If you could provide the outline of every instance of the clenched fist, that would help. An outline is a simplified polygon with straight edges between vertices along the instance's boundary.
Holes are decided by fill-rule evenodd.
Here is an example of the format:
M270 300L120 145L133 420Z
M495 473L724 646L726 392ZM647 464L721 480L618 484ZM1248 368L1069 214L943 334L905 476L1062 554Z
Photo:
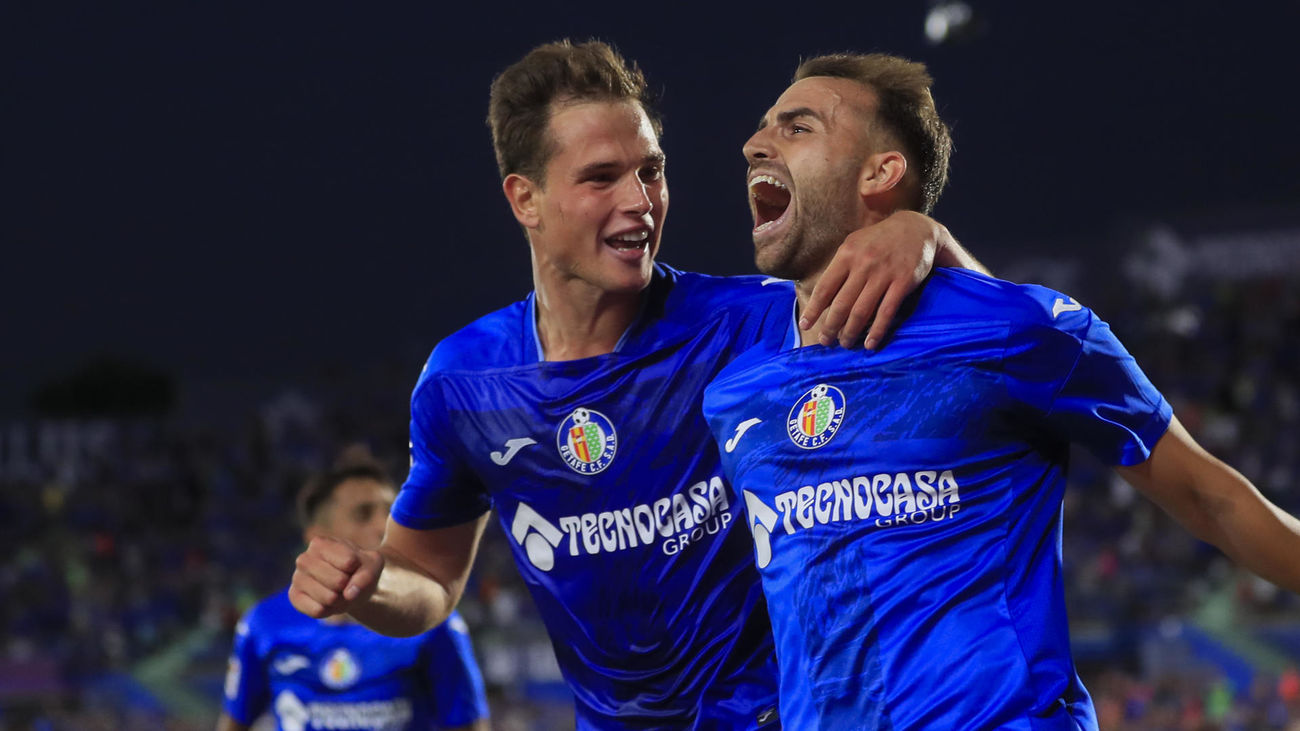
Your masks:
M304 614L318 619L348 612L354 603L363 601L373 594L384 566L384 557L377 551L365 550L348 541L322 536L313 537L305 552L298 556L288 595L293 606Z

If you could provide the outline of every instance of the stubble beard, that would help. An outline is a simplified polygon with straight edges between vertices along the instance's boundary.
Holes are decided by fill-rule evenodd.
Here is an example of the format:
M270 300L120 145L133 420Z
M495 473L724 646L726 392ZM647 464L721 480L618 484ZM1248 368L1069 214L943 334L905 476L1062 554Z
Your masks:
M756 267L764 274L789 280L802 281L822 272L839 246L849 234L858 228L859 210L858 201L841 187L853 184L853 178L846 176L827 176L803 186L798 198L797 218L783 238L756 251Z

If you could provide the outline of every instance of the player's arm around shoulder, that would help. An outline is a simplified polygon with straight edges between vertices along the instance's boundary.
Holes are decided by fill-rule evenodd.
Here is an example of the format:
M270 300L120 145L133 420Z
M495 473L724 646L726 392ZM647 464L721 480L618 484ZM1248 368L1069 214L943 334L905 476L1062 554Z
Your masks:
M1197 537L1218 547L1238 563L1279 586L1300 593L1300 521L1279 508L1262 495L1255 486L1233 468L1211 455L1196 442L1175 417L1144 462L1128 467L1116 467L1119 474L1140 491L1159 505Z
M836 251L800 315L800 329L807 330L817 327L820 343L830 345L837 340L842 347L850 347L869 326L864 344L867 349L876 348L892 328L902 303L926 278L935 266L962 267L988 275L987 269L956 241L947 228L930 217L915 211L898 211L881 221L851 233Z
M471 521L443 528L423 529L408 528L390 518L382 546L377 551L366 550L339 539L317 536L298 558L289 593L291 604L306 615L319 618L345 613L380 634L403 637L417 635L444 621L461 597L488 516L487 512Z

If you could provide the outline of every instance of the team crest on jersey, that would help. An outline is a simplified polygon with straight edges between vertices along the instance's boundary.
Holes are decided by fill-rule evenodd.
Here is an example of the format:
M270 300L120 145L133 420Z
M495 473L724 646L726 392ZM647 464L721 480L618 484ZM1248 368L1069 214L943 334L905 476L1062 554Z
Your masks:
M791 440L798 446L804 449L814 449L822 447L831 440L842 423L845 412L845 397L840 389L827 384L818 384L803 395L794 405L789 414L787 425L787 432Z
M578 408L562 421L557 432L557 449L567 465L576 472L588 475L598 473L607 468L614 458L617 446L617 436L612 422L600 412L585 408Z
M321 680L327 687L337 690L344 689L354 684L360 676L360 669L358 663L349 651L344 648L337 648L328 658L321 668L320 674Z

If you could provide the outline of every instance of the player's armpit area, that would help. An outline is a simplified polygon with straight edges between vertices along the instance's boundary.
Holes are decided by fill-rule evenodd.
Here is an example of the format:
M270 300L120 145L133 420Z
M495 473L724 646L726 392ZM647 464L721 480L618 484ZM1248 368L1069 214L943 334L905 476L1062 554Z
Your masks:
M1300 521L1271 503L1244 476L1200 447L1175 417L1166 432L1156 444L1147 460L1131 467L1116 467L1117 472L1142 493L1155 502L1197 537L1220 548L1236 562L1277 585L1300 594L1300 563L1294 559L1300 555Z
M390 519L380 551L386 561L375 591L365 602L348 610L352 617L377 632L391 636L415 636L445 621L461 596L489 514L485 513L472 521L443 528L423 530L408 528Z

